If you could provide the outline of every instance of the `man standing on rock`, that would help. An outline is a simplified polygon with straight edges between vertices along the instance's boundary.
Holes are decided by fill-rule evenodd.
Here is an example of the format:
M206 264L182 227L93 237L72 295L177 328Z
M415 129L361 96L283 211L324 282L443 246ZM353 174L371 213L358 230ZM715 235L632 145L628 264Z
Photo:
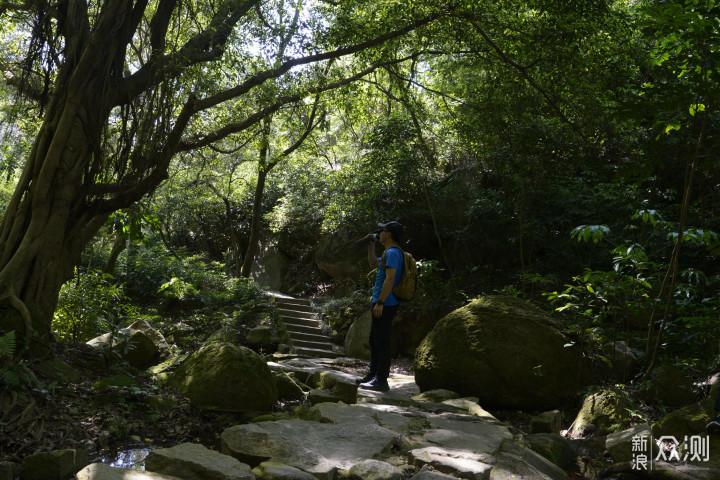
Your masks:
M377 258L375 250L375 236L370 235L366 238L368 242L368 260L370 267L378 269L376 276L372 297L373 302L371 327L369 341L371 349L370 372L364 377L355 380L361 388L379 391L389 391L388 378L390 373L392 324L399 307L399 303L392 292L393 287L399 284L403 270L403 254L399 246L401 236L403 232L403 226L394 220L390 222L377 224L381 229L378 239L385 249L382 258Z

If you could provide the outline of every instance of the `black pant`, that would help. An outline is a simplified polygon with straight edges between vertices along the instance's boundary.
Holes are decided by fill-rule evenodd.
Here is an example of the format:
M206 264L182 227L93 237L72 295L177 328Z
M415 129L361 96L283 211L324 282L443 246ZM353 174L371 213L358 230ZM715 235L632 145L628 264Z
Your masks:
M381 382L386 382L390 374L392 326L393 320L397 313L399 305L393 306L384 306L382 315L379 319L373 316L371 325L369 341L371 349L371 353L370 374L375 376Z

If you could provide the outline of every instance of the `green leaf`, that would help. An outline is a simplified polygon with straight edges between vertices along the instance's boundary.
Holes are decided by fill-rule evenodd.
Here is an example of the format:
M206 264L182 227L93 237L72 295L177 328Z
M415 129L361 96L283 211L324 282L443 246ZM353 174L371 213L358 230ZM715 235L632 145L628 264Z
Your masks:
M705 111L705 105L703 104L694 104L689 107L689 112L691 116L695 116L696 113L699 112Z
M8 356L12 357L14 355L16 343L15 342L15 331L11 331L0 337L0 357L4 356Z

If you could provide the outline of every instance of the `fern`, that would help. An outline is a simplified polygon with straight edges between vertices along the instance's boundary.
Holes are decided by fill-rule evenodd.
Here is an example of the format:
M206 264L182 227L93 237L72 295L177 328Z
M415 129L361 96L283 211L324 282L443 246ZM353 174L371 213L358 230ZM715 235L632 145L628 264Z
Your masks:
M15 389L21 385L21 379L17 372L11 369L7 368L0 368L0 383L3 383L12 387Z
M6 334L0 337L0 357L6 356L13 357L15 350L15 331L11 331Z

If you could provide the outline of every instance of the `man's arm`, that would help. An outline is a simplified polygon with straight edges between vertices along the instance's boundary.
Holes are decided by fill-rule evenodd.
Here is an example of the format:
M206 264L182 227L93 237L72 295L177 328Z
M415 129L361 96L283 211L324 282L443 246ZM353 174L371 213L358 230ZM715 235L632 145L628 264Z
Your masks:
M397 269L390 267L386 267L385 271L386 275L381 292L379 296L380 301L384 302L390 294L394 285L394 280L396 275ZM374 317L378 318L382 316L383 306L382 304L378 304L376 303L373 308L373 313Z
M378 267L379 262L375 252L375 241L372 241L368 243L368 262L370 267L374 269Z

